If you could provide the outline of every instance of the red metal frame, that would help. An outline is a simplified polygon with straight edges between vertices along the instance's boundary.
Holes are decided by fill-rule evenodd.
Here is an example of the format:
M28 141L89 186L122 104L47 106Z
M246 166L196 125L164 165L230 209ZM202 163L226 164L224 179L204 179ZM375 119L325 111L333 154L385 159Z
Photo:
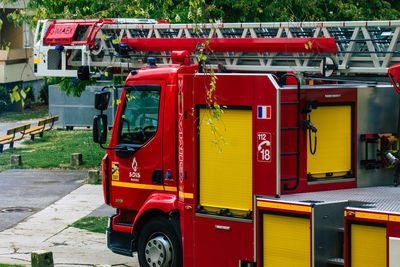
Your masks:
M306 192L311 192L342 189L355 188L357 185L356 181L357 177L357 128L357 88L319 89L317 84L313 90L302 90L300 111L304 111L308 100L317 100L321 105L326 105L342 103L351 104L353 109L352 136L352 149L353 153L352 162L355 180L350 182L341 182L321 184L309 185L307 179L307 150L309 149L307 145L307 130L300 130L300 182L297 190L287 191L282 190L282 194L288 194ZM290 106L282 106L282 127L296 127L297 109L292 105ZM290 177L294 177L296 173L296 166L295 157L288 158L282 157L282 166L286 166L282 170L282 178ZM281 146L282 152L295 152L295 137L283 131L281 131ZM296 93L295 89L282 91L282 98L281 102L296 102ZM325 95L341 95L337 98L326 98ZM307 120L306 114L301 113L301 120ZM286 182L290 187L295 183L294 181ZM284 189L283 182L281 188Z
M393 85L398 93L400 94L400 83L399 85L400 79L400 64L398 64L391 66L388 70L388 75Z
M95 38L98 32L104 24L115 24L116 22L112 19L90 19L86 20L55 20L49 27L44 39L44 43L50 45L84 45L89 44L92 49L95 43ZM91 26L90 31L85 41L74 41L73 38L77 29L82 26Z

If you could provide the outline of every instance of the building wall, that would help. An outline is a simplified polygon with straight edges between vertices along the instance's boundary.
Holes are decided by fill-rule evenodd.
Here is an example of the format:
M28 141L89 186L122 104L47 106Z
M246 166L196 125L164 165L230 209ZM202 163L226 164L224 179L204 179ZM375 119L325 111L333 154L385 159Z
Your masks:
M25 25L21 26L17 26L12 22L8 21L7 15L11 13L16 9L25 9L27 4L28 0L21 0L14 3L5 4L0 2L0 18L3 22L0 32L0 86L9 87L19 83L23 88L30 87L34 84L42 84L41 80L36 77L33 72L33 55L31 47L33 47L33 32ZM37 92L35 95L36 100L38 97Z
M3 24L0 33L0 46L1 50L5 50L7 46L11 49L22 48L24 48L24 36L23 27L17 26L12 22L7 19L7 15L15 10L11 9L2 9L0 14L0 18L3 22Z

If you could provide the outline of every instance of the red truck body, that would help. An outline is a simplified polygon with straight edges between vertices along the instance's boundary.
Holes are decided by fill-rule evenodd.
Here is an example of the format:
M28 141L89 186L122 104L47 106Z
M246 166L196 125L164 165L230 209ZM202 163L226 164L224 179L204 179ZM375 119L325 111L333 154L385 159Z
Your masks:
M274 75L259 73L216 73L216 85L215 100L223 107L222 120L228 140L219 153L208 136L209 130L207 120L208 101L206 97L212 75L198 72L198 65L181 64L164 67L148 67L131 73L127 78L115 119L109 147L103 161L103 179L105 202L118 210L117 214L111 217L108 229L108 246L114 252L131 256L133 251L138 251L141 264L147 261L150 266L179 266L263 266L263 243L260 237L263 231L258 216L263 215L265 203L258 201L259 197L279 200L282 196L299 193L357 188L357 134L357 87L316 86L311 90L302 90L299 94L295 86L282 87ZM297 117L303 121L307 120L306 109L311 100L317 102L319 107L347 107L352 118L347 127L349 131L349 168L343 177L327 172L323 178L311 177L307 161L309 145L307 129L297 127ZM178 259L174 264L165 262L160 259L161 252L149 252L151 257L144 253L149 249L140 237L148 224L154 224L155 220L162 226L167 220L177 238ZM129 120L128 116L139 118L132 121L151 119L150 125L136 128L125 121ZM310 212L288 209L311 220ZM207 178L209 167L215 173L214 182ZM140 105L146 101L153 104L141 110ZM278 213L288 210L283 206L272 210ZM314 258L310 255L310 265Z

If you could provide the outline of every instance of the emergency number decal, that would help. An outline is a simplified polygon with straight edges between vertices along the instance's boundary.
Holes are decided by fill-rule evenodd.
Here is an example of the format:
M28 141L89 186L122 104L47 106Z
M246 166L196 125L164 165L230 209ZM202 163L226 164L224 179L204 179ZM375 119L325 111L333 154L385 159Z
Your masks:
M262 162L271 162L271 133L267 132L258 132L257 135L257 161Z
M112 166L112 180L115 181L119 181L119 163L114 163L113 161Z
M257 118L260 119L271 119L271 106L257 106Z

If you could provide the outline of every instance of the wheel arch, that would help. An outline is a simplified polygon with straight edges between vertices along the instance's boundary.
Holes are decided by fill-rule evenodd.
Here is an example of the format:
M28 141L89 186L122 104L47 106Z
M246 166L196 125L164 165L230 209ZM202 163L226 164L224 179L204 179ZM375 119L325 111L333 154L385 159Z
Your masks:
M133 223L133 234L138 234L145 224L147 222L156 217L161 216L166 218L170 221L173 226L179 237L181 237L179 214L177 202L177 198L176 194L156 192L149 195L149 196L139 210L137 214Z

